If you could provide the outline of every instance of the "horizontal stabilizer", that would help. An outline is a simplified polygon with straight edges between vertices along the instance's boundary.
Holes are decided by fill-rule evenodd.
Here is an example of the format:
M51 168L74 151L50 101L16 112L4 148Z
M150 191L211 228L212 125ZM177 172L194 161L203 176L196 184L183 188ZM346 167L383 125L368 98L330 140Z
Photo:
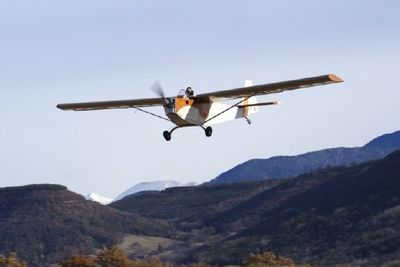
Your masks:
M279 101L272 101L270 102L264 102L260 103L248 104L239 105L236 107L243 108L248 107L261 106L272 105L276 105L282 103Z

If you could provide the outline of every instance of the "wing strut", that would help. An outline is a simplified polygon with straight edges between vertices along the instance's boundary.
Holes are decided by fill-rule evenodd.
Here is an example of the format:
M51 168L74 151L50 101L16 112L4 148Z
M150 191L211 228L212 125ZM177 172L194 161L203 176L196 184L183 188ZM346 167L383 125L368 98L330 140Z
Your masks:
M240 101L236 103L222 111L218 113L212 117L208 119L201 124L202 125L206 124L207 122L219 116L233 108L239 106L239 105L247 100L252 97L256 95L257 94L254 94L247 96Z
M132 108L147 114L161 119L171 122L172 121L168 118L166 118L157 114L150 112L146 110L142 109L138 107L132 107Z

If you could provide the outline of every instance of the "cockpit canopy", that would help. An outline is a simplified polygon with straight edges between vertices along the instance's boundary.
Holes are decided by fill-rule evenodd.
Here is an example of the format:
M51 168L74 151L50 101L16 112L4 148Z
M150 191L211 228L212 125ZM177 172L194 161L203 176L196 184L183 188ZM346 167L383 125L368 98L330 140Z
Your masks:
M190 87L185 88L187 89L183 89L179 90L178 94L176 95L179 97L188 97L186 98L192 97L194 96L194 92L192 88Z

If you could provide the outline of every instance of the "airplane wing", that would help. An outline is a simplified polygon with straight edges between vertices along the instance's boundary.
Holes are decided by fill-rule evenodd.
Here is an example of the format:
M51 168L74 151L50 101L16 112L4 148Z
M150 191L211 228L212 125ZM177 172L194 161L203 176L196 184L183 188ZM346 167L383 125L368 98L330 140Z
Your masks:
M85 111L95 110L108 109L122 109L127 108L142 107L161 106L165 103L163 98L150 98L146 99L142 99L122 100L96 102L69 103L61 104L57 104L57 108L64 110Z
M333 74L326 75L286 81L261 85L257 85L253 86L227 90L219 91L197 95L198 98L206 101L216 99L231 99L250 96L255 95L260 95L277 93L289 90L292 90L328 84L335 83L343 82L343 80L337 76Z

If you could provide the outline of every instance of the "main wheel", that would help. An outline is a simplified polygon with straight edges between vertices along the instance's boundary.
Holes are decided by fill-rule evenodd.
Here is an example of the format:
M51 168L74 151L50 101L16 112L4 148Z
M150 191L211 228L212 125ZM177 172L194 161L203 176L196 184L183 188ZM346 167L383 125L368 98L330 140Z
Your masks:
M169 131L165 131L164 130L163 135L166 141L170 141L171 139L171 135Z
M210 137L212 134L212 129L209 125L205 130L205 133L207 137Z

